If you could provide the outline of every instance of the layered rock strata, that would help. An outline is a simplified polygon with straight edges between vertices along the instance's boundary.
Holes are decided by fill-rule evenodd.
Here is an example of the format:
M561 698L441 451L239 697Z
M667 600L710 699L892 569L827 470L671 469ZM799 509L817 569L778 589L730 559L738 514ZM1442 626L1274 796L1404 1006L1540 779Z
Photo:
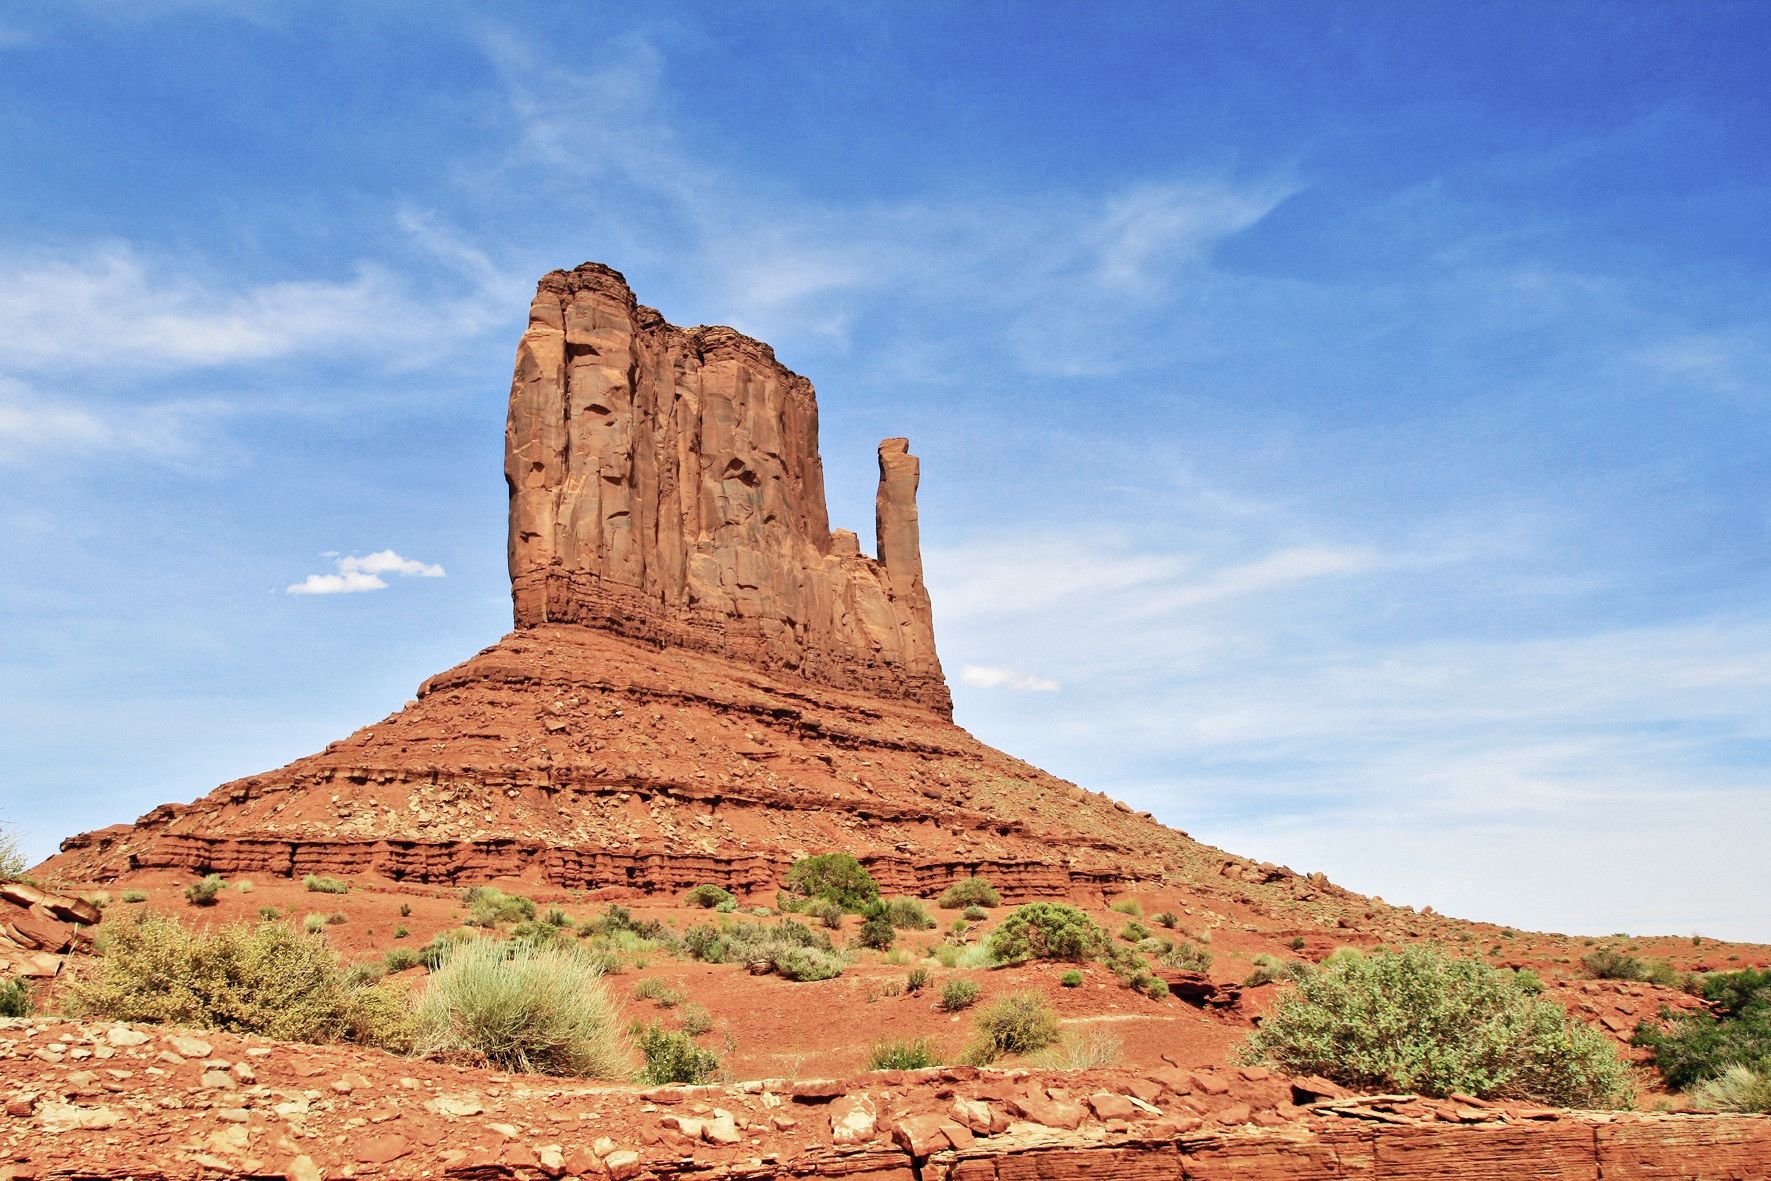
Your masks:
M518 351L507 422L505 471L510 493L509 558L517 627L572 621L636 639L713 653L817 684L915 702L948 717L952 706L935 649L929 599L923 583L916 508L918 464L902 437L880 444L876 559L862 555L855 533L830 529L818 443L818 411L811 382L778 363L771 348L725 327L677 328L637 301L620 273L595 263L543 277Z

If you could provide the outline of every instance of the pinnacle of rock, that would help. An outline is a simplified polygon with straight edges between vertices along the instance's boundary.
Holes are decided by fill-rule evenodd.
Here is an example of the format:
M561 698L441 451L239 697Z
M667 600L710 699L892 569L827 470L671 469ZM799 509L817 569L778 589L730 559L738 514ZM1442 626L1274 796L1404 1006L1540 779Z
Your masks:
M829 687L912 701L950 717L951 701L935 649L929 599L923 584L916 505L918 463L902 437L881 442L876 561L861 554L853 533L830 530L818 444L818 411L811 382L780 365L769 347L723 327L676 328L636 300L620 273L588 263L542 277L517 354L507 422L505 471L510 493L509 562L517 627L563 622L591 626L633 639L708 652Z

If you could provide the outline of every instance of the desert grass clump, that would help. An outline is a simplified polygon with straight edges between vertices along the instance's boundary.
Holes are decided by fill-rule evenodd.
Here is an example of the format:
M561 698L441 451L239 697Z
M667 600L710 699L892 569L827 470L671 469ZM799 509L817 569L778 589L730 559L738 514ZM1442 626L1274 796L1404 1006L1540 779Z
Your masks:
M614 1079L631 1074L631 1049L596 963L573 947L548 947L474 939L457 945L431 976L418 1005L415 1050L422 1056L475 1062L501 1070Z
M1042 996L1034 991L1009 994L1000 998L981 1013L976 1022L978 1039L966 1055L972 1064L987 1064L1007 1055L1022 1055L1036 1053L1058 1042L1061 1031L1056 1016Z
M122 901L128 904L138 904L147 901L148 897L147 892L140 890L126 890L121 894Z
M1034 1060L1035 1065L1045 1069L1062 1070L1085 1070L1118 1065L1123 1060L1123 1041L1104 1030L1086 1029L1065 1034L1057 1043L1040 1052Z
M1699 1084L1688 1093L1691 1105L1702 1110L1735 1113L1771 1113L1771 1060L1758 1069L1736 1064L1729 1067L1722 1073Z
M1313 971L1311 965L1298 961L1286 960L1264 953L1253 957L1253 969L1244 981L1244 987L1253 987L1266 984L1284 982L1297 983L1309 977Z
M1298 1075L1318 1074L1351 1087L1443 1097L1451 1092L1579 1107L1615 1107L1629 1100L1631 1092L1627 1067L1605 1035L1522 988L1515 974L1422 945L1394 951L1330 958L1277 1004L1247 1041L1243 1056Z
M980 994L979 986L970 980L960 979L946 981L942 986L939 994L938 1007L944 1012L957 1012L975 1004Z
M720 1064L718 1056L711 1051L697 1046L687 1033L667 1030L653 1023L635 1031L635 1038L645 1063L639 1075L641 1081L652 1085L683 1084L693 1085L706 1082L719 1072Z
M463 900L469 908L466 925L490 929L505 923L515 923L536 919L537 908L531 900L488 886L475 886L464 892Z
M1143 910L1141 906L1136 900L1129 898L1122 898L1109 903L1108 909L1112 911L1126 915L1134 919L1139 919L1143 917Z
M930 1038L925 1037L902 1041L881 1040L870 1047L867 1070L918 1070L942 1065L942 1056Z
M633 997L637 1000L651 1000L664 1009L673 1008L685 999L683 993L669 986L661 979L648 977L637 981L632 990Z
M210 874L186 886L184 896L188 904L201 907L211 906L217 903L220 893L226 886L225 878L218 874Z
M341 895L350 893L350 885L333 878L309 874L303 877L303 886L307 891L311 892Z
M1664 959L1643 959L1618 948L1602 947L1581 958L1581 966L1592 978L1604 980L1618 980L1650 983L1674 988L1679 983L1678 974L1669 961Z
M955 882L937 899L937 905L943 909L960 909L970 906L993 908L1001 904L1000 892L985 879L980 877L969 877Z
M714 1027L711 1014L703 1005L690 1003L682 1006L678 1014L679 1024L682 1032L687 1036L694 1037L707 1033Z
M1035 959L1085 961L1100 955L1107 941L1105 931L1076 908L1063 903L1037 902L1017 907L989 937L986 948L998 963L1009 964Z
M369 995L377 990L352 984L325 943L303 938L283 923L230 924L213 931L193 931L171 918L142 911L100 935L98 960L69 988L69 1006L75 1013L123 1021L180 1025L314 1043L348 1040L399 1049L409 1032L391 994Z
M931 972L925 967L918 966L910 970L906 975L904 987L905 991L910 994L916 994L929 984Z

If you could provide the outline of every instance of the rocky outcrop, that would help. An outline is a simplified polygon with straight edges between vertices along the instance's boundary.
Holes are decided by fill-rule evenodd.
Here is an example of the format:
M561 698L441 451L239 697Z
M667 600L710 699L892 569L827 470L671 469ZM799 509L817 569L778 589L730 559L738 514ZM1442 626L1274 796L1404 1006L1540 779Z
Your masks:
M66 954L91 950L94 942L89 928L99 923L102 915L98 907L83 899L45 891L23 881L0 882L0 982L10 977L46 979L59 974Z
M823 685L913 701L948 717L952 707L935 649L929 600L923 585L916 508L918 463L901 437L880 444L876 559L862 555L855 533L830 530L818 443L818 411L811 382L780 365L769 347L724 327L677 328L637 301L619 272L589 263L542 278L517 355L507 424L505 471L510 493L509 560L517 627L559 622L582 623L635 639L695 649Z

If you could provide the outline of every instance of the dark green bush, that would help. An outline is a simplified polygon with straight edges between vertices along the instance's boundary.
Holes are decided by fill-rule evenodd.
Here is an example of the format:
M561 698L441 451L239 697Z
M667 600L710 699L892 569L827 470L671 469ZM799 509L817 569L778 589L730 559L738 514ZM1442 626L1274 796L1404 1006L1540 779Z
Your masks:
M788 890L807 898L825 898L848 910L858 912L879 898L878 888L871 876L852 854L837 852L802 858L791 867L784 883Z
M862 945L871 949L883 951L891 949L896 937L896 930L889 917L882 913L868 917L862 924L857 938Z
M1106 942L1106 932L1076 908L1063 903L1037 902L1018 907L989 937L986 946L995 961L1006 964L1038 959L1084 961L1100 955Z
M895 928L909 930L926 930L935 928L936 923L928 914L924 904L919 900L907 897L897 897L889 899L883 899L869 907L865 912L870 917L875 914L883 915Z
M683 900L688 905L711 909L728 902L735 902L735 895L714 884L700 884L685 893Z
M943 893L936 904L944 909L959 909L969 906L992 908L1001 904L1000 893L986 880L980 877L970 877L956 882Z
M1701 1012L1673 1015L1663 1008L1662 1015L1668 1026L1664 1031L1651 1022L1639 1023L1631 1042L1650 1050L1650 1060L1671 1087L1682 1090L1722 1077L1731 1066L1741 1066L1760 1074L1771 1074L1771 970L1748 970L1707 975L1700 985L1701 995L1717 1007L1717 1015Z
M1443 1096L1451 1092L1570 1106L1603 1107L1626 1103L1630 1094L1627 1067L1605 1035L1571 1016L1557 1004L1531 996L1512 972L1449 956L1435 947L1419 946L1364 955L1331 957L1278 1002L1247 1042L1244 1055L1295 1075L1318 1074L1353 1088Z
M1084 982L1084 975L1080 970L1072 969L1065 972L1060 978L1061 987L1070 988L1080 987Z
M0 1017L27 1017L32 1015L35 1010L35 994L23 978L13 978L0 983Z

